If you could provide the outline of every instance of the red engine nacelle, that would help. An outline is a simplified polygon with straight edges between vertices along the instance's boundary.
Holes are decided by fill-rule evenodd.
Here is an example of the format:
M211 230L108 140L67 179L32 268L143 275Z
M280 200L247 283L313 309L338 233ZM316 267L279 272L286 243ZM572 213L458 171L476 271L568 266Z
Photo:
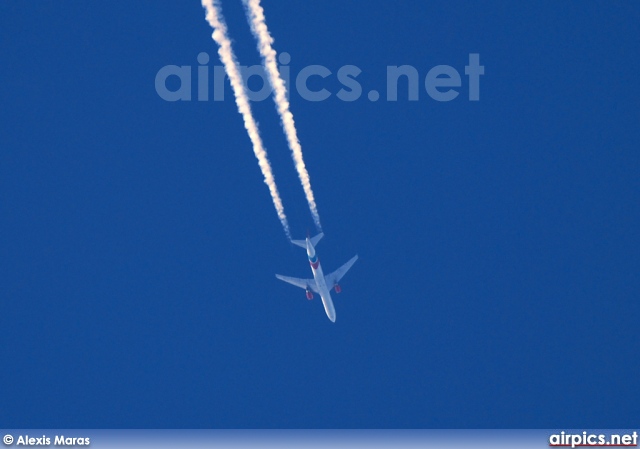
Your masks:
M312 300L314 296L312 292L310 290L306 290L306 297L308 300Z
M341 293L342 290L339 284L336 283L334 286L335 292L337 293Z

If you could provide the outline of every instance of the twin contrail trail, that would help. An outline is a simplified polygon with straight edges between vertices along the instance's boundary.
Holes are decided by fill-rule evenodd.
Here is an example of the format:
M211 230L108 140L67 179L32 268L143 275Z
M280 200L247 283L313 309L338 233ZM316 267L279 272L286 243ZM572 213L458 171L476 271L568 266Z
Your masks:
M202 0L202 5L206 10L206 19L214 31L211 38L219 45L218 53L231 83L238 109L243 118L245 127L253 146L254 153L259 162L260 168L264 177L264 181L268 186L273 202L287 238L291 239L288 223L267 155L260 136L258 126L252 114L248 96L242 78L237 60L231 46L231 42L228 37L226 24L217 0Z
M272 46L273 40L266 25L264 11L260 4L260 0L243 0L248 18L252 31L258 42L258 48L271 85L273 89L273 96L294 162L300 180L315 224L320 232L321 224L313 192L311 188L310 179L304 163L301 146L298 139L294 119L289 107L289 102L286 95L286 88L279 72L276 60L276 52Z

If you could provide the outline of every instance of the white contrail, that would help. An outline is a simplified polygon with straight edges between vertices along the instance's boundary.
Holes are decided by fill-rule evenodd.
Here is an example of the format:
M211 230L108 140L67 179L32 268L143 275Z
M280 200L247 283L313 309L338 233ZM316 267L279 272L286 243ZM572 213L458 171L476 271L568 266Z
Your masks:
M321 230L320 220L313 192L311 188L309 175L304 162L300 143L298 139L294 119L289 107L289 102L286 95L286 88L283 80L280 75L276 59L276 52L271 45L273 40L266 25L264 11L260 4L260 0L243 0L248 18L252 31L258 42L258 48L263 59L263 63L273 90L273 96L292 155L296 169L307 199L311 213L317 228Z
M243 118L245 127L252 143L254 153L259 162L260 168L264 177L264 181L268 186L274 205L287 237L291 239L288 223L267 155L260 136L258 126L252 114L248 96L245 89L237 61L227 34L226 24L217 0L202 0L202 5L206 10L206 19L214 31L211 38L219 45L218 53L230 80L238 109Z

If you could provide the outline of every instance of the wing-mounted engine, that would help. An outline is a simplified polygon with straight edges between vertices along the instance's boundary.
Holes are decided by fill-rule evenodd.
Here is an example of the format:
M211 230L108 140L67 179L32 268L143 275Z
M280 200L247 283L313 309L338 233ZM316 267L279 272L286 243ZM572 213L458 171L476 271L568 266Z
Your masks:
M336 293L340 294L342 290L340 285L336 282L334 285L334 289Z
M306 290L306 297L308 300L312 300L314 296L312 292L308 287Z

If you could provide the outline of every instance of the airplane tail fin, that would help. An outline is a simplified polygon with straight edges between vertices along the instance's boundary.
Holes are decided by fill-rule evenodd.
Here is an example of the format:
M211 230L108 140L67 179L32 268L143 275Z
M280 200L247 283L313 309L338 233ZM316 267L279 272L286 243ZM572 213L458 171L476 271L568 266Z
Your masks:
M322 232L310 239L313 246L315 247L320 240L324 235ZM291 240L291 244L292 243L305 249L306 249L306 240Z

